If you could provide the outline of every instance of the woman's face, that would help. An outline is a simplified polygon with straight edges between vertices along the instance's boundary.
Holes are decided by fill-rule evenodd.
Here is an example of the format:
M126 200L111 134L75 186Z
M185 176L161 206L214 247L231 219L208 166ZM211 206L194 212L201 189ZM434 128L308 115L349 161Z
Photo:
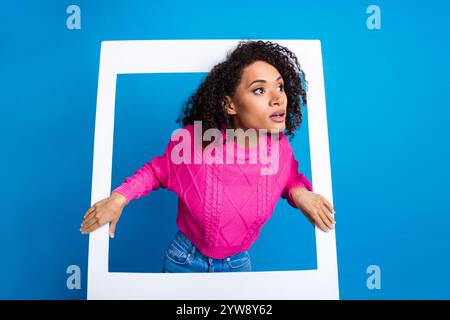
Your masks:
M228 114L232 115L233 121L234 129L240 128L244 130L251 128L257 129L266 129L270 132L277 132L285 130L285 125L287 102L287 97L285 92L283 79L277 69L270 64L263 61L256 61L244 68L241 81L236 90L234 98L226 96Z

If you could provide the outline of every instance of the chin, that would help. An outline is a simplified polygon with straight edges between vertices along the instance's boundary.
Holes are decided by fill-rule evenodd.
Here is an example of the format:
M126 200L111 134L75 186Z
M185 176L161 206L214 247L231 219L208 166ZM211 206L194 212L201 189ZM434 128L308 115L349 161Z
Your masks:
M282 123L278 125L272 125L267 129L269 133L272 132L276 133L283 132L285 129L285 125L286 124Z

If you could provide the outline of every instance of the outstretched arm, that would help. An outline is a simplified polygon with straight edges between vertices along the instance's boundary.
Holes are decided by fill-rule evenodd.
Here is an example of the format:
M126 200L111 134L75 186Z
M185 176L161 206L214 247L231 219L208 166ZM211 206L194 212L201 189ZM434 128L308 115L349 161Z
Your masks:
M127 204L133 199L137 199L150 193L150 191L159 189L160 187L164 188L168 188L168 184L171 167L170 164L170 151L172 146L172 142L170 140L163 155L157 156L150 161L146 163L140 168L130 177L125 178L125 181L118 187L112 191L121 194L126 198Z
M313 190L312 183L302 174L298 172L299 166L298 161L294 157L292 149L289 143L287 143L287 153L288 151L287 158L288 159L287 168L289 177L281 195L283 199L287 199L288 203L294 208L298 208L296 204L293 197L293 191L296 189L303 189L311 191Z
M292 207L300 209L311 223L318 226L322 231L327 232L334 229L335 220L334 219L334 209L330 203L321 195L313 192L312 185L310 181L302 174L298 172L298 163L294 157L293 152L290 151L288 169L289 167L289 178L281 196L287 199L288 202Z
M307 218L313 225L317 225L322 231L327 232L334 229L334 224L336 223L334 219L334 208L321 194L315 193L306 189L302 188L294 188L292 192L292 196L293 200L297 207L304 213Z
M83 234L87 234L96 230L106 223L110 223L109 233L111 238L114 238L115 229L125 206L133 199L136 199L160 187L168 188L170 172L170 167L168 162L169 158L169 151L170 141L163 155L155 157L150 161L146 163L130 177L127 177L123 183L117 188L112 191L110 196L95 203L84 215L80 230Z

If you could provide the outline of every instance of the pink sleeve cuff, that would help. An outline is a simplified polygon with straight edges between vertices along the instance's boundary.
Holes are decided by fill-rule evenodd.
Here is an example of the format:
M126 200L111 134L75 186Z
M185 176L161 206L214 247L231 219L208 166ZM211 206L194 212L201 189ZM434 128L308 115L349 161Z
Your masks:
M308 190L309 191L313 191L311 182L303 175L299 173L298 175L298 179L289 186L287 200L290 205L295 208L297 207L292 196L292 192L297 188L303 188Z
M120 194L126 198L126 203L128 204L132 198L132 193L133 191L129 189L128 185L126 184L122 184L117 188L112 191L112 192L116 192Z

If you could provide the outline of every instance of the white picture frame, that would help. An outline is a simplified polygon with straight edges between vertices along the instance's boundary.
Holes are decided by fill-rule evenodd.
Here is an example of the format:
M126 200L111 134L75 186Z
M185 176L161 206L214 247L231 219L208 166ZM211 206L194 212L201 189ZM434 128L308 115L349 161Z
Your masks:
M173 299L194 300L200 299L207 300L225 299L230 300L250 299L254 300L273 299L339 299L338 273L335 234L335 230L325 233L316 227L317 270L247 272L201 273L132 273L108 272L109 244L108 224L89 234L87 299L144 299L169 300ZM92 184L91 205L110 195L111 185L116 85L117 74L168 73L180 73L207 72L216 64L224 59L227 51L234 48L240 40L236 39L211 40L160 40L102 41L101 46L95 126ZM286 47L295 53L308 79L308 122L310 146L312 180L315 192L322 194L332 203L332 189L325 95L322 61L321 44L319 40L270 40Z

